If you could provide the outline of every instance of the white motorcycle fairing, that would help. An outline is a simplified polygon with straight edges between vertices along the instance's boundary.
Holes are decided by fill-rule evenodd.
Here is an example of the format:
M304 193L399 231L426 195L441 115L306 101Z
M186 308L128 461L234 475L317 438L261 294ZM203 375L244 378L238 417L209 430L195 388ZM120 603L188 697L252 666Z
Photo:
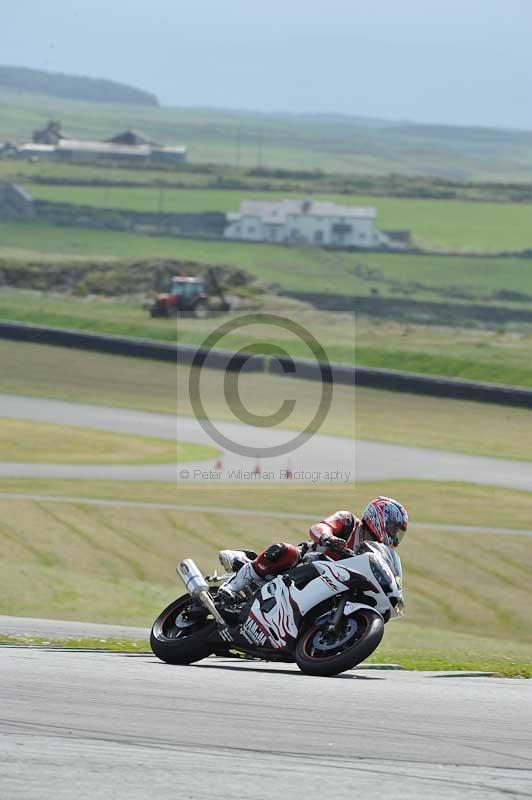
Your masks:
M251 645L276 649L285 649L297 640L302 618L311 610L323 602L343 593L358 594L362 590L369 603L359 602L347 602L344 614L350 615L360 608L369 608L379 613L384 620L401 614L402 595L400 575L395 576L386 561L383 553L374 551L336 561L313 561L312 566L318 574L299 590L290 576L278 576L264 585L255 598L241 627L242 634ZM394 596L396 600L395 608L390 601ZM400 565L395 571L400 573Z
M154 622L150 634L150 645L155 656L168 664L191 664L213 655L224 657L239 657L246 655L268 661L295 662L302 673L322 677L338 675L365 661L381 643L387 621L402 614L404 605L402 589L402 569L400 560L395 550L382 544L365 542L363 553L356 555L346 548L337 561L314 551L307 551L299 565L258 587L250 587L246 597L245 590L228 602L226 597L220 597L217 575L207 579L192 559L186 558L177 563L176 571L187 591L164 608ZM243 558L228 554L227 563L235 575ZM242 551L248 559L251 551Z

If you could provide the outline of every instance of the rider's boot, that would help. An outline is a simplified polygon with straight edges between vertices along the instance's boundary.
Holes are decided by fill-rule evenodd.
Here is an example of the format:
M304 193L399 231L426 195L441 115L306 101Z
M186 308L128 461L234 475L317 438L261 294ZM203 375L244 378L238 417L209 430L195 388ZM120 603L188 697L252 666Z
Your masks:
M218 555L219 560L224 569L228 572L236 572L246 563L255 558L255 554L253 554L251 559L247 552L242 550L221 550Z
M256 573L251 562L246 562L239 570L239 571L221 586L219 587L217 595L224 603L230 605L241 599L240 593L244 592L247 594L251 591L264 585L267 581Z

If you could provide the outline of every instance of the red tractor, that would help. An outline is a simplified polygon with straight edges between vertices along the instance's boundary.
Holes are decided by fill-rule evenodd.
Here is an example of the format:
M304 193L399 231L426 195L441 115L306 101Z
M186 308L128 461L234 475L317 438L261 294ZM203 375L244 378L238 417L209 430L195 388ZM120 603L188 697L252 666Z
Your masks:
M203 278L176 276L172 278L170 292L157 295L155 301L150 310L151 317L165 317L192 316L201 320L214 312L226 311L230 310L230 305L226 300L214 274L211 270L208 275L209 280ZM212 303L208 291L208 282L221 299L218 307Z

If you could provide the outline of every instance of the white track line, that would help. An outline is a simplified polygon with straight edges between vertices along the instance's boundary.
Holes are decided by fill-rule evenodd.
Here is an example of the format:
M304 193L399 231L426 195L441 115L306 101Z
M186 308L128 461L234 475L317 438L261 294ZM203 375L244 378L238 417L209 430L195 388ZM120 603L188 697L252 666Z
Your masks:
M258 517L316 521L316 515L302 514L286 512L241 509L237 508L183 504L89 498L17 493L0 493L0 500L26 500L70 504L80 504L96 506L140 508L150 510L174 510L235 516ZM501 528L482 526L472 526L436 523L420 522L410 524L410 528L461 533L492 533L504 535L515 535L532 537L532 530L523 529Z

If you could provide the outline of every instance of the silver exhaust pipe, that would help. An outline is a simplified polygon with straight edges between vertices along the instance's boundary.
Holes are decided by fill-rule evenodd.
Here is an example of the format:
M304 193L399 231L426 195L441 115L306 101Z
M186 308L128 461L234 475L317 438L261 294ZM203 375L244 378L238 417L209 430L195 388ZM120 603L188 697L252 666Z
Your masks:
M209 612L220 626L225 629L227 628L227 623L217 609L211 596L209 591L209 587L203 575L195 563L192 559L185 559L178 563L176 569L177 576L183 581L187 591L193 599L199 601Z

